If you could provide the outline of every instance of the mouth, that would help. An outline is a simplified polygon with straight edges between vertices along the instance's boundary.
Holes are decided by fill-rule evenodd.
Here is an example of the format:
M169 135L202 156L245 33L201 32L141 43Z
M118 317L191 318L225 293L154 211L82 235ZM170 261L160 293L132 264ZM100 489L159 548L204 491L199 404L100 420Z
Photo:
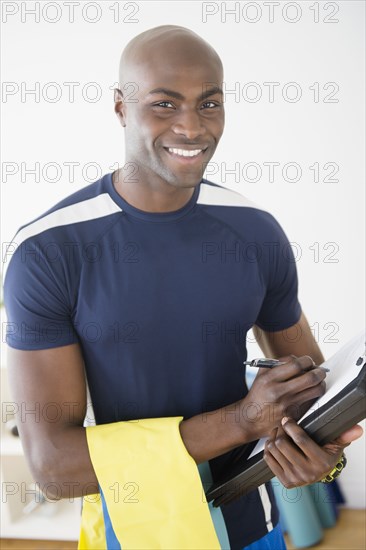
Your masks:
M164 149L173 159L185 164L187 163L190 164L200 161L207 150L208 146L204 148L189 149L185 148L165 147Z

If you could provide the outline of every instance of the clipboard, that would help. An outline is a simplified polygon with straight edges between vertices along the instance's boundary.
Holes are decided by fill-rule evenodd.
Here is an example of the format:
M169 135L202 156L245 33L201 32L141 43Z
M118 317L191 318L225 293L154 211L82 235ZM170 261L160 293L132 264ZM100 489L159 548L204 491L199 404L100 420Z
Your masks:
M363 333L352 340L323 365L329 367L333 366L335 370L333 383L325 395L320 398L300 420L299 424L312 438L317 444L322 445L332 440L349 428L366 418L366 369L365 334ZM252 442L246 446L238 459L224 478L214 483L206 493L207 502L214 501L213 506L217 507L230 502L250 492L271 479L274 475L263 458L264 440ZM342 386L342 379L349 380L346 384ZM342 372L342 367L350 371ZM342 365L342 360L346 362Z

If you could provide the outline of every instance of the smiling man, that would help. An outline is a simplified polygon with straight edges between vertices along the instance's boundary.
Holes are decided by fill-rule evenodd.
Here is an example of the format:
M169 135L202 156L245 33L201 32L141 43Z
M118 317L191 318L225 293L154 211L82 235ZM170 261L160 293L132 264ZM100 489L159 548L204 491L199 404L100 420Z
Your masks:
M320 448L294 422L324 391L325 370L315 366L324 360L298 303L296 267L292 257L285 261L282 252L289 242L275 219L239 194L202 178L205 168L215 151L224 129L223 72L221 61L214 49L189 29L170 25L153 28L135 37L123 51L120 69L120 89L115 91L115 111L125 131L125 166L68 197L34 221L22 227L13 240L18 247L11 260L5 279L5 299L8 317L9 371L13 392L18 405L38 403L43 412L51 402L61 411L57 418L18 416L19 430L31 469L42 490L55 498L92 495L85 498L80 548L180 548L272 548L278 550L285 547L278 523L278 515L270 483L217 510L207 507L202 489L226 472L246 443L268 435L265 458L276 476L288 487L304 485L325 477L342 459L342 449L363 432L356 426L330 444ZM265 355L282 358L285 364L258 374L249 392L245 384L246 334L253 327ZM84 427L88 381L97 426Z
M116 91L116 111L125 130L126 152L126 161L134 164L138 169L138 178L128 183L122 174L117 188L128 202L142 209L154 212L175 210L185 205L192 195L193 190L201 181L206 164L214 154L224 128L224 112L222 87L223 75L222 63L216 52L198 36L184 28L164 26L146 32L133 39L123 51L120 67L120 90ZM127 100L123 101L123 90L127 90Z

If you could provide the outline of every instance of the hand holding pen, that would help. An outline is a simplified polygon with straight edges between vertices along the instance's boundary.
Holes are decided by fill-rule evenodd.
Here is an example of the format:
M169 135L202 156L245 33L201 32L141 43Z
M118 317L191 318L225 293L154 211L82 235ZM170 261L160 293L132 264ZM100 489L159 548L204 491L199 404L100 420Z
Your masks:
M250 361L244 361L243 364L246 365L253 367L264 368L273 368L273 367L282 365L287 364L283 361L277 360L278 359L264 358L257 358ZM327 372L329 372L329 369L324 367L318 367L323 369ZM316 367L315 362L312 368Z
M273 429L279 426L284 416L289 416L296 421L307 411L314 401L325 393L325 380L328 369L316 366L312 358L305 355L300 357L286 356L278 359L266 358L257 358L243 363L251 367L258 367L258 372L247 394L241 402L242 414L247 435L254 440L269 435Z

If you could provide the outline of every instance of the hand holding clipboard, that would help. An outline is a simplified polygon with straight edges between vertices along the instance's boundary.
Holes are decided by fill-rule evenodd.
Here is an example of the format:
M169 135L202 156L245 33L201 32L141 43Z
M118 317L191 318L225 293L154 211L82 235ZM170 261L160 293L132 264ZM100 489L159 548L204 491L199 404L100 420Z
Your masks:
M312 440L319 445L323 445L334 439L361 420L366 417L366 367L364 351L365 336L362 332L322 365L331 372L327 378L328 390L309 410L299 421L299 425L310 435ZM246 494L265 482L270 480L275 475L268 466L263 457L264 440L259 440L248 445L240 460L228 471L223 479L218 481L207 491L206 496L208 501L214 500L214 505L218 506Z

